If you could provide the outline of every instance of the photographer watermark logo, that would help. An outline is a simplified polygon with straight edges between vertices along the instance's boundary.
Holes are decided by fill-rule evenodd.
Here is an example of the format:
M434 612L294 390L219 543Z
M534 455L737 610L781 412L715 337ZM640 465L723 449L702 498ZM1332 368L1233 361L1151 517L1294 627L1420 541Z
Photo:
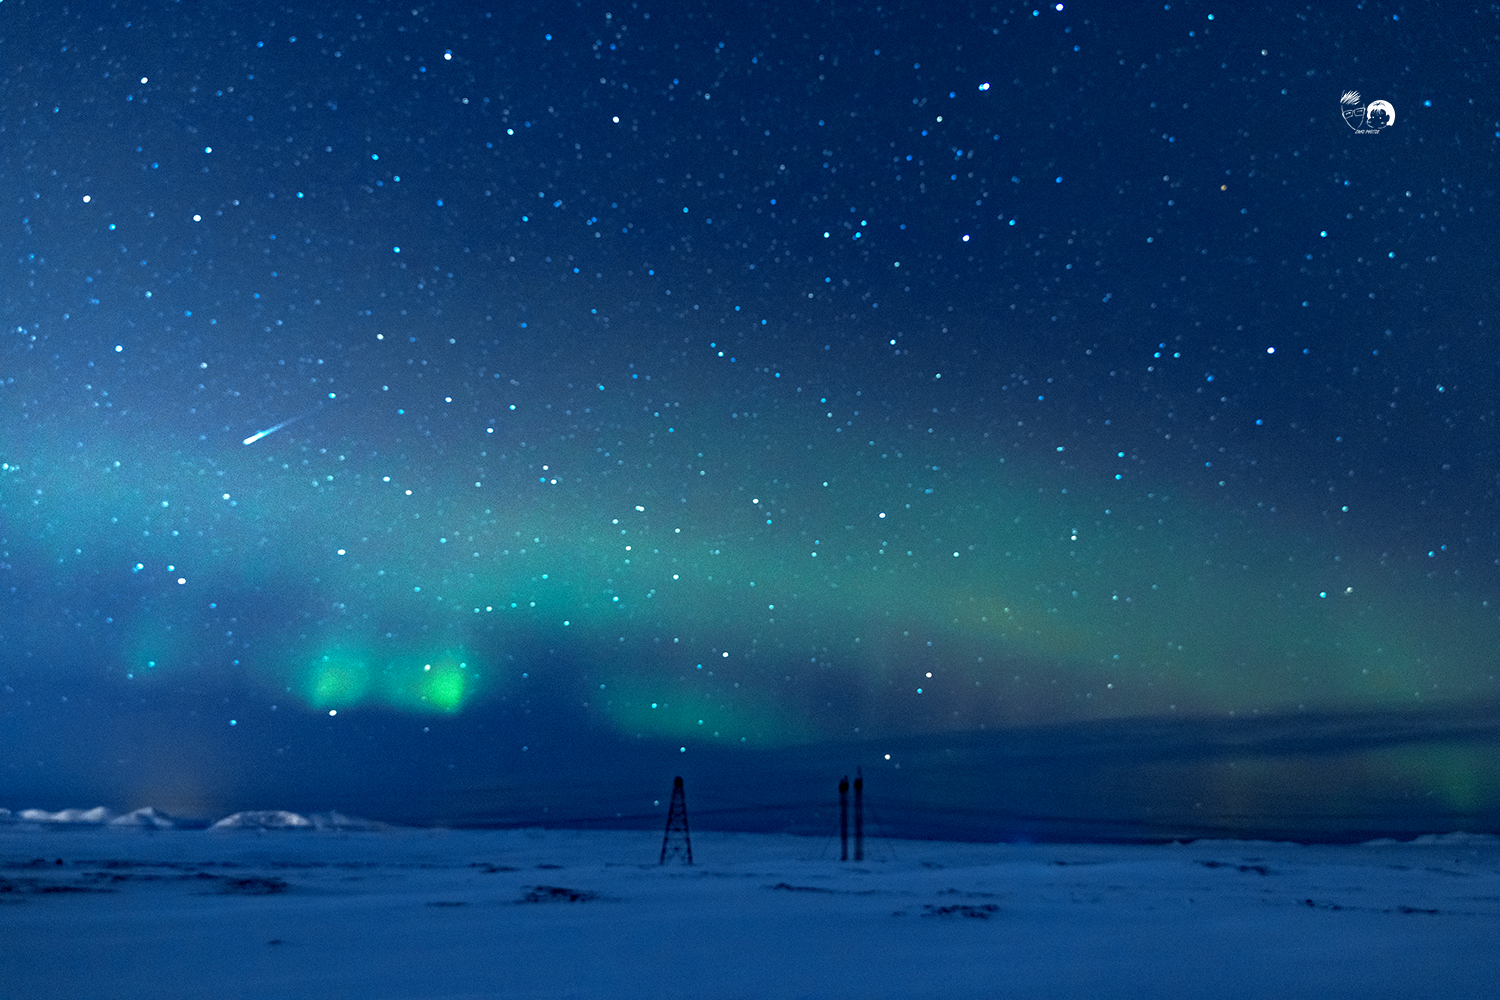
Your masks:
M1372 134L1392 125L1395 120L1395 111L1390 102L1383 100L1376 100L1364 105L1359 93L1353 90L1344 92L1341 98L1342 117L1352 130L1361 134Z

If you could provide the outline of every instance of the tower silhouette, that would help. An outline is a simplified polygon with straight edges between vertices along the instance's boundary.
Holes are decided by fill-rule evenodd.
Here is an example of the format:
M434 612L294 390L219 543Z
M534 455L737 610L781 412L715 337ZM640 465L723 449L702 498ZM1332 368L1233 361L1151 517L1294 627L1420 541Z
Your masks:
M682 776L675 777L659 864L665 865L669 853L673 856L684 855L686 865L692 865L692 853L686 813L684 788ZM681 832L681 843L673 843L673 832Z

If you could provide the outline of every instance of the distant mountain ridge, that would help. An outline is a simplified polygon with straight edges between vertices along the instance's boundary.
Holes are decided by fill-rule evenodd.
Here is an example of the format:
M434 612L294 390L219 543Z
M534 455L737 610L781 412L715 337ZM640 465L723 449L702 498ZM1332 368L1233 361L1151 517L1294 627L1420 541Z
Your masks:
M212 824L210 829L304 830L370 831L390 828L388 824L345 815L334 811L311 814L307 816L284 810L254 810L234 813Z
M0 807L0 824L30 824L60 826L86 826L159 830L207 827L222 830L374 831L390 828L388 824L331 811L305 815L285 810L253 810L237 812L210 824L173 817L148 805L120 815L103 805L87 809L67 808L53 812L34 807L15 812Z

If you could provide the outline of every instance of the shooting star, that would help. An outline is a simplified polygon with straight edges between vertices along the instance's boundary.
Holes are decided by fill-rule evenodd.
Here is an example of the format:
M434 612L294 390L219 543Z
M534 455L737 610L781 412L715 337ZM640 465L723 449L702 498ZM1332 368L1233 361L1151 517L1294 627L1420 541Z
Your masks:
M265 437L300 419L308 414L304 413L277 424L267 429L258 432L244 439L242 443L247 446L252 444Z

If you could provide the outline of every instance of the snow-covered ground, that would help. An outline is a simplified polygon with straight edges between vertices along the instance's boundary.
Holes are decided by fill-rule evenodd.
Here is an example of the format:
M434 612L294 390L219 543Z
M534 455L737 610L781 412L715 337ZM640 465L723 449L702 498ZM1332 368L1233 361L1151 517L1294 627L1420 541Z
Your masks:
M986 845L872 840L865 863L839 862L837 839L697 832L692 841L695 864L659 866L660 832L353 830L333 827L158 829L155 822L24 821L0 825L0 1000L105 995L168 998L356 998L602 997L614 998L1225 997L1500 998L1500 838L1456 835L1406 843L1324 846L1221 841L1159 846Z

